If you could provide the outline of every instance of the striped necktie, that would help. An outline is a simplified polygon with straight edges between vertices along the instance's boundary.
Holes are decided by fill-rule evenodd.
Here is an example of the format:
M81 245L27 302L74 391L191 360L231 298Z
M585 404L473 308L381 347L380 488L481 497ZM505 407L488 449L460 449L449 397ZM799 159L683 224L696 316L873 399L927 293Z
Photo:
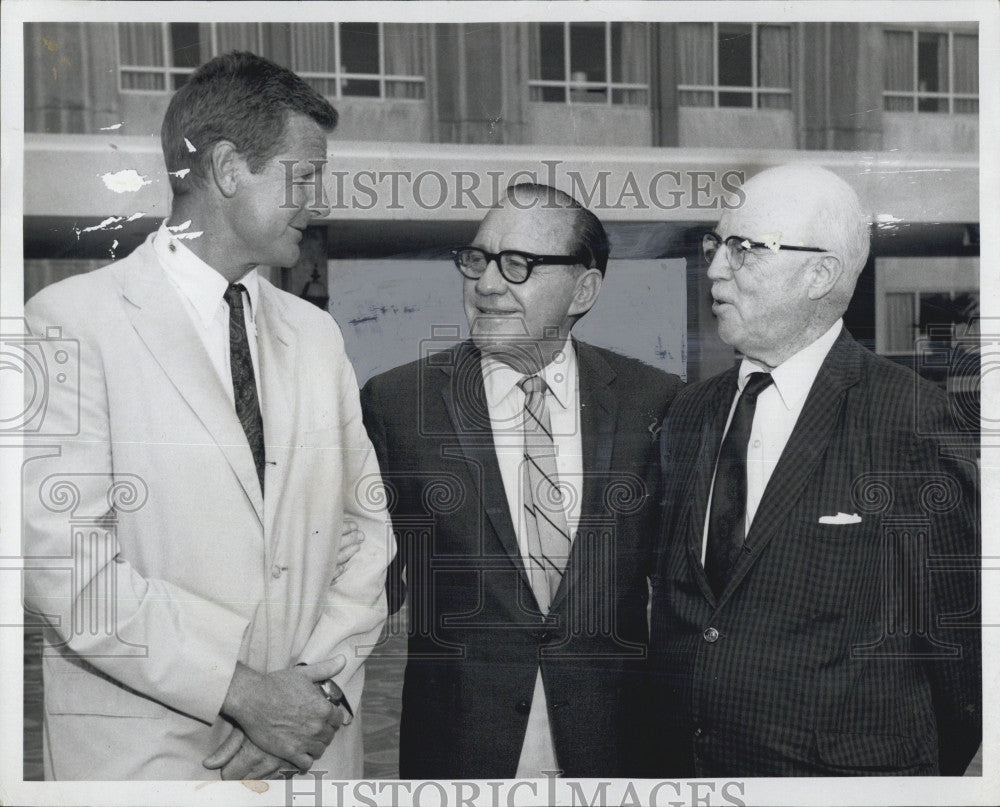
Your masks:
M565 513L563 492L559 485L549 413L545 401L546 383L541 377L534 375L522 379L518 384L525 394L524 443L524 462L522 476L522 491L529 560L529 578L539 606L543 613L547 612L561 581L572 544Z

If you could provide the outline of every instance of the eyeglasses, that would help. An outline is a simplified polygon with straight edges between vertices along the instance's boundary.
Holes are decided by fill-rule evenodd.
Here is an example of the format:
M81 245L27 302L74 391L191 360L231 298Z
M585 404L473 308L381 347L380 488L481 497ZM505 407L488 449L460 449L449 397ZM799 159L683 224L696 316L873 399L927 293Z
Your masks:
M535 255L515 250L504 250L498 253L491 253L476 247L462 247L452 250L453 262L464 277L477 281L482 276L490 263L495 261L503 278L509 283L518 284L526 282L536 266L544 264L574 265L579 264L588 265L589 259L580 255Z
M746 256L752 249L785 250L820 253L830 251L822 248L776 244L769 244L748 239L741 236L734 235L724 239L717 233L713 231L709 231L704 234L702 242L702 252L707 263L711 264L720 247L725 244L727 251L727 258L730 266L733 271L739 270L743 265Z

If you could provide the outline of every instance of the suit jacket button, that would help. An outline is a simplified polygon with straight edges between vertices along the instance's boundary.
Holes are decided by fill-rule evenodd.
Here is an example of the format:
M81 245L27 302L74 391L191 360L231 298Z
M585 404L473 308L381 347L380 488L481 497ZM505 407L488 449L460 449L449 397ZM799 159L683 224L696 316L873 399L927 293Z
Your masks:
M541 631L536 634L536 638L539 643L544 644L548 643L553 639L552 634L548 631Z
M531 707L530 701L526 699L521 699L516 703L515 708L516 712L523 715L527 715L530 711Z
M717 641L720 636L719 631L713 627L709 627L704 630L703 635L704 640L709 643L713 643Z
M277 565L272 566L272 578L277 579L281 578L282 571L282 567Z
M704 734L704 730L700 727L697 727L693 733L695 739L701 738Z

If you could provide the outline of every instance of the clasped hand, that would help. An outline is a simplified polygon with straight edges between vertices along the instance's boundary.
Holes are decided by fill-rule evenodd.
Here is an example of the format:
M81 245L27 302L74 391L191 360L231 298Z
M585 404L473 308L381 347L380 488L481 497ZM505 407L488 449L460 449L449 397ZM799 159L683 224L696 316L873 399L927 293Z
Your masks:
M286 764L301 771L308 770L315 759L321 756L343 721L341 709L328 701L317 684L335 676L344 668L346 661L342 655L329 661L261 674L241 664L237 665L222 711L239 726L203 764L208 768L223 768L223 778L263 778ZM255 748L246 748L248 740Z

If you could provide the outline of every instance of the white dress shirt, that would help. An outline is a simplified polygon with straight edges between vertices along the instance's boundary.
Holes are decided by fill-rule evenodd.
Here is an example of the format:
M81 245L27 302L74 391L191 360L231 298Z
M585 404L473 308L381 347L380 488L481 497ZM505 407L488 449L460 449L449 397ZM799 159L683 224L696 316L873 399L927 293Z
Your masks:
M830 329L808 346L791 357L771 371L773 383L758 396L747 448L747 498L745 512L745 527L747 534L768 483L794 428L808 394L823 362L842 330L843 322L839 319ZM737 402L751 374L762 371L761 367L744 357L739 369L738 392L732 403L726 426L727 432L735 410ZM702 563L706 558L709 514L707 511L703 532ZM707 501L711 502L711 490Z
M496 453L525 571L529 568L527 538L523 508L521 504L521 479L524 450L524 420L525 394L518 385L524 375L500 361L484 356L482 363L484 386ZM580 519L583 472L582 443L580 428L577 358L570 339L561 351L540 373L546 382L549 394L545 398L548 409L556 454L556 467L560 485L570 487L569 495L564 496L569 534L574 535ZM552 736L542 678L540 669L536 678L526 734L515 778L540 778L559 769Z
M228 283L220 273L203 261L184 245L183 241L173 236L164 222L154 237L153 247L170 281L177 290L212 363L231 401L235 402L230 362L229 307L224 298ZM259 300L258 272L253 268L238 281L248 290L244 300L244 316L257 389L258 401L262 402L255 317Z

